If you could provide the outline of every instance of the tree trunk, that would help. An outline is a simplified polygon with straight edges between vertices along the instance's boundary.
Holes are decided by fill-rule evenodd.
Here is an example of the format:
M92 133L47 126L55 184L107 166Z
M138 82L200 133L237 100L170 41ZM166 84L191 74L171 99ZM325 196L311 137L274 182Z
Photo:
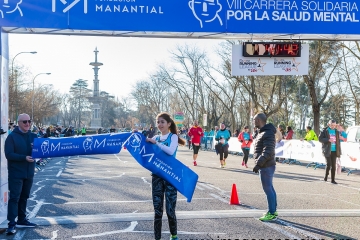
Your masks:
M232 126L232 130L231 134L234 134L236 129L235 119L235 115L232 111L231 114Z
M315 86L313 78L312 80L308 75L304 75L304 80L308 87L308 89L310 96L314 118L314 130L317 135L319 135L320 131L320 107L321 107L317 99L316 89Z
M312 105L312 106L314 118L314 131L315 131L318 136L320 132L320 105L318 104L313 105L315 104Z
M360 103L358 102L356 103L355 118L355 125L360 125L360 111L359 113L360 107Z

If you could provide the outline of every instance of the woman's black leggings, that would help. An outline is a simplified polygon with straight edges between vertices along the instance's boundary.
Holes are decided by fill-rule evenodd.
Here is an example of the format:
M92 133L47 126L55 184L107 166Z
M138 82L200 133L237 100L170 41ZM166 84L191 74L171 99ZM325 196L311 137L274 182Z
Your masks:
M336 151L332 151L330 156L326 158L327 165L326 166L325 178L327 179L327 178L329 174L330 168L331 170L331 181L335 181L335 177L336 163L336 157L337 159Z
M153 174L152 177L152 192L153 204L155 213L154 220L154 229L155 239L161 239L162 220L164 200L164 196L165 194L166 208L166 212L168 220L169 227L171 235L177 235L177 220L175 212L177 197L177 190L169 183L165 180Z
M229 146L227 143L226 145L220 146L218 150L218 152L220 156L220 160L223 160L227 158L228 156L228 150Z
M243 160L245 163L246 165L248 161L249 153L250 149L246 148L242 148L243 154L244 154L243 159Z

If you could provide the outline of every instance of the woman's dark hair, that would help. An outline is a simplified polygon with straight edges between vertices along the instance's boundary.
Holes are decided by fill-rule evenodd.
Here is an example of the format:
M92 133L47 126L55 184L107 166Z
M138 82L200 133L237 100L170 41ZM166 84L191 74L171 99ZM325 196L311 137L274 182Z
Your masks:
M309 130L312 130L311 126L309 126L305 127Z
M169 123L169 122L171 123L170 128L170 132L174 134L178 135L178 131L177 127L174 121L168 113L164 112L163 112L159 114L158 114L156 118L157 120L160 117L164 119L165 121ZM185 140L181 138L178 136L178 143L181 145L185 145Z
M287 131L289 131L293 129L289 126L287 126Z
M249 126L246 125L246 127L245 125L243 129L249 129Z

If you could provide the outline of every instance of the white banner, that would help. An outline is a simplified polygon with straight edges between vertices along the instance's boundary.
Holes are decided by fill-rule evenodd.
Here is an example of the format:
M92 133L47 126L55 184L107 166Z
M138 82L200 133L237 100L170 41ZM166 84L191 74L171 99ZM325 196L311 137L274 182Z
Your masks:
M317 141L311 141L289 140L283 140L277 144L275 149L276 157L291 159L295 159L301 161L308 162L321 163L326 164L326 160L322 153L322 144ZM360 169L360 143L354 142L341 142L341 146L342 154L340 158L341 162L341 166L344 167L356 169ZM233 137L229 140L229 152L242 152L241 145L237 138ZM250 149L250 153L253 154L253 143ZM214 149L215 144L214 142L213 147Z
M2 31L0 33L0 89L1 101L0 106L1 122L1 126L5 132L8 130L8 93L9 95L8 86L8 34ZM0 150L1 161L0 164L0 222L6 221L7 217L8 191L8 182L7 161L4 152L3 148L7 134L2 134L0 137L0 143L1 141Z
M307 75L309 68L309 44L302 44L301 57L275 57L277 56L269 57L243 57L243 45L233 45L232 50L232 75L235 76L260 75L264 76L273 75Z

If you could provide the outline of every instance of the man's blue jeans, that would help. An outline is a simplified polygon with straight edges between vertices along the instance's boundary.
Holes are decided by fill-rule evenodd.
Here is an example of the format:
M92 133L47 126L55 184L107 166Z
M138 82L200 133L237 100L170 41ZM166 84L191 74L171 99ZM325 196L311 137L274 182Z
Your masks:
M259 172L260 172L260 177L263 189L266 195L268 203L269 212L272 214L274 214L277 208L277 198L275 190L273 186L273 178L276 166L275 165L273 166L267 167L265 168L261 168Z

